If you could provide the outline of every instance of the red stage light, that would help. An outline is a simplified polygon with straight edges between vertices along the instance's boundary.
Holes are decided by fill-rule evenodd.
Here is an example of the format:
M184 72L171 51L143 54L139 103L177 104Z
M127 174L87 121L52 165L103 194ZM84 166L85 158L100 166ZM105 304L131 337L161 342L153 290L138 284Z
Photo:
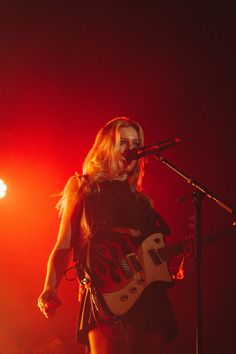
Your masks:
M0 199L4 198L6 195L7 190L7 186L3 180L1 178L0 180Z

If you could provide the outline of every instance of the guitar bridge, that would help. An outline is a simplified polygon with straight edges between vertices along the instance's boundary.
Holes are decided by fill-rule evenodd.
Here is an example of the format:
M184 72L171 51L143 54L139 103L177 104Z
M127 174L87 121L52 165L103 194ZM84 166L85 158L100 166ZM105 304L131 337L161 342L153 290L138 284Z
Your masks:
M130 267L125 259L126 258L120 258L118 262L121 269L126 279L130 279L132 275L132 271L131 271Z

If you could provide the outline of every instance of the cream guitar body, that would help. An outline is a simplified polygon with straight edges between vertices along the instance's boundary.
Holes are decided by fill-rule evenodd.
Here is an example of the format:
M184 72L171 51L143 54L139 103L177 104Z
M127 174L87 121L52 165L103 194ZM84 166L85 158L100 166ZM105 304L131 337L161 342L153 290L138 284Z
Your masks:
M91 258L92 262L91 266L92 280L105 305L113 315L118 316L125 314L128 310L132 308L135 303L148 285L154 282L164 282L171 284L173 280L169 272L168 267L167 260L174 256L184 253L184 242L169 246L165 246L163 234L159 233L155 233L147 237L141 244L137 244L137 240L129 235L120 235L116 241L108 241L97 247Z

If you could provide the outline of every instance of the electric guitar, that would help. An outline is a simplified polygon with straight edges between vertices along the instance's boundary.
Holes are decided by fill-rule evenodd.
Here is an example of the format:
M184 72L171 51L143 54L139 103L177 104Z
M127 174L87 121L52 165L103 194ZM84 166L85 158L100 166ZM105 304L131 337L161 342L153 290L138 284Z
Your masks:
M119 235L115 241L107 241L102 244L98 244L92 249L90 258L91 282L96 290L96 294L99 294L99 299L106 311L113 315L118 316L125 314L133 306L147 286L154 282L164 282L168 285L172 284L173 280L169 272L167 262L170 258L185 253L187 240L171 245L165 245L164 238L162 233L156 233L147 237L141 244L137 237L133 237L123 234Z

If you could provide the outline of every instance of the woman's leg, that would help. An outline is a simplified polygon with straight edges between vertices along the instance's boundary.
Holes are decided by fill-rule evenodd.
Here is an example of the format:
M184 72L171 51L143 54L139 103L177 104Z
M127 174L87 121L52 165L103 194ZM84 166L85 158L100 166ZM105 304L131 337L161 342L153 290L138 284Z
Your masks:
M108 325L103 325L90 330L89 335L89 339L91 351L91 354L133 354L134 344L134 330L130 327L123 327L119 324L110 324Z

